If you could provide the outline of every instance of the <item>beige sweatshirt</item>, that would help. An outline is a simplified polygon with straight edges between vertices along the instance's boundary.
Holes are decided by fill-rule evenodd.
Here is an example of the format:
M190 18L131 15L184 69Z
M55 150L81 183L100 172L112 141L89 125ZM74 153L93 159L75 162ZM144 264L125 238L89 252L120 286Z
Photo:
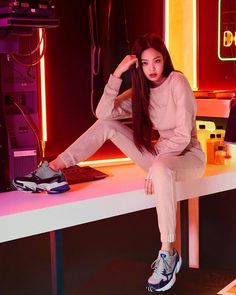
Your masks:
M195 120L196 116L196 102L190 86L187 80L183 74L179 72L173 71L161 85L155 88L150 88L150 101L149 112L151 121L154 129L158 130L160 137L155 146L157 154L167 154L179 155L189 150L195 153L197 157L204 161L204 156L197 138L196 124ZM122 81L122 80L111 75L107 84L105 87L104 92L98 105L96 111L97 118L105 120L113 119L120 119L132 117L131 94L131 89L128 90L119 95L119 91Z

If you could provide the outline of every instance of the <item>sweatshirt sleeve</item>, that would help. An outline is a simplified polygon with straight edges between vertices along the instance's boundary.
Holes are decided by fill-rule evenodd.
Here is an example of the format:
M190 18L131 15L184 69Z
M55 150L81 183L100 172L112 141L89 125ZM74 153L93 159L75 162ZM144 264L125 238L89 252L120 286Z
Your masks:
M191 140L192 133L193 127L195 123L196 109L196 104L193 92L186 78L180 73L174 80L173 78L173 83L171 86L171 92L172 98L175 104L175 114L176 122L174 130L172 132L172 136L161 137L156 144L156 149L158 154L173 153L171 154L177 155L181 154L189 144Z
M112 75L110 75L108 82L105 87L104 90L103 94L97 106L96 111L96 115L98 119L108 120L109 119L119 119L130 118L132 113L131 98L131 89L128 90L119 95L119 91L122 81L122 79L115 77Z

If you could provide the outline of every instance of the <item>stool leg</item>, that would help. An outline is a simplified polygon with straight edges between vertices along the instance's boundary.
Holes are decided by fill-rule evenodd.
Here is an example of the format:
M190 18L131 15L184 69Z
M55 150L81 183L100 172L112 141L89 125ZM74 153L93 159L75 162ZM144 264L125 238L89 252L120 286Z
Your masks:
M189 220L189 267L195 268L199 268L199 199L200 198L196 197L188 200L188 208L189 214L188 212Z
M51 259L51 273L52 291L52 295L64 295L64 280L63 263L62 242L62 232L61 230L58 230L50 232L50 239Z
M180 211L181 229L181 254L183 262L183 266L185 267L189 267L189 231L188 210L188 200L184 200L180 201Z

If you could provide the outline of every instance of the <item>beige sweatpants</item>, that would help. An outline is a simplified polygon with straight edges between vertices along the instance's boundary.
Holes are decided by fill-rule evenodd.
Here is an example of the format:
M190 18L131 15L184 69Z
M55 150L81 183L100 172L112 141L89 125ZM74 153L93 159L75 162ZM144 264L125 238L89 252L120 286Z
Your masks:
M104 143L106 140L110 139L123 153L129 157L139 166L146 171L151 176L154 188L154 198L155 196L159 228L161 236L161 242L174 242L176 234L176 211L177 205L175 191L175 180L185 180L199 177L204 173L205 167L205 163L201 160L191 151L187 152L183 155L179 156L174 156L170 154L160 155L156 156L148 152L141 153L134 144L132 130L120 122L113 120L101 120L99 119L83 134L59 156L63 161L67 167L74 165L85 160L95 153Z

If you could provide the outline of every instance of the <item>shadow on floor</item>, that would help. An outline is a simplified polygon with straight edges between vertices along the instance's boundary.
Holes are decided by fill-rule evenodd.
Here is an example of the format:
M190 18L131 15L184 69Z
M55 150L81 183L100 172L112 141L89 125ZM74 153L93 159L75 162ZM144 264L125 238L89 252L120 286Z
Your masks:
M136 295L151 294L145 290L146 281L151 272L150 266L145 263L121 261L114 261L104 267L101 271L85 282L70 295ZM172 289L168 291L154 294L177 295L212 295L216 294L226 285L236 278L234 273L210 270L196 269L186 269L182 269L177 276L176 282Z

